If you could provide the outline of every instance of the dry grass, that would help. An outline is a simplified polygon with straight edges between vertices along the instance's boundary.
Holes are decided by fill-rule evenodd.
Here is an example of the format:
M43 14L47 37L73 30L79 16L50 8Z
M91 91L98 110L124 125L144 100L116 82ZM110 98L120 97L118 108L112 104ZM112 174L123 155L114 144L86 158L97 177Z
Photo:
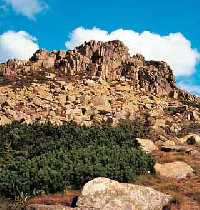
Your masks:
M80 191L66 191L66 192L61 194L45 195L38 196L30 199L27 203L27 205L32 204L37 204L54 205L60 205L69 206L73 206L74 201L76 201L78 196L80 195Z

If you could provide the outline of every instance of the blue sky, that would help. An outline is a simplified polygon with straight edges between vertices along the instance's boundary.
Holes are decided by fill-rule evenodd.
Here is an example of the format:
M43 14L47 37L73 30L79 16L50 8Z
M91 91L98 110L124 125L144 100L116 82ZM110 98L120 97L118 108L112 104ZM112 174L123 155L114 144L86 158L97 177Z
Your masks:
M11 52L10 48L5 50L4 43L7 46L18 41L13 42L10 38L5 40L5 33L12 31L16 33L20 31L26 32L26 38L30 38L32 42L37 43L37 47L51 49L66 49L65 43L68 41L75 42L79 38L78 43L84 40L83 34L89 37L104 36L106 35L97 35L104 30L108 32L107 36L114 31L119 29L128 30L128 29L139 33L138 37L142 38L144 47L148 49L151 38L155 41L150 45L154 45L156 52L152 52L156 57L160 58L158 52L165 54L167 59L169 58L172 63L176 57L181 61L174 64L176 71L177 79L177 83L196 94L200 94L200 68L197 57L194 58L194 49L196 49L198 56L200 51L200 0L174 0L162 1L154 0L150 1L146 0L105 0L97 1L87 0L83 1L79 0L75 1L57 0L0 0L0 54L5 54L9 59L9 53L16 56L16 52ZM70 39L69 35L80 26L84 27L84 31L79 31L80 34L73 33ZM151 37L152 34L141 34L145 31L149 31L152 33L160 36L162 40L158 37ZM178 33L182 35L172 39L168 35ZM165 53L165 49L169 44L171 47L169 51ZM119 37L124 35L124 31L117 32ZM28 50L38 48L30 44ZM188 47L185 40L190 41L192 46ZM102 29L99 31L93 30L93 26ZM85 33L85 29L91 29L90 33ZM126 42L129 43L134 36L126 36L131 38ZM16 48L26 46L20 43ZM186 59L191 65L187 67ZM174 48L171 44L176 41ZM183 44L183 48L178 47ZM37 38L37 42L34 38L33 37ZM8 37L13 37L14 35ZM160 39L161 45L159 43Z

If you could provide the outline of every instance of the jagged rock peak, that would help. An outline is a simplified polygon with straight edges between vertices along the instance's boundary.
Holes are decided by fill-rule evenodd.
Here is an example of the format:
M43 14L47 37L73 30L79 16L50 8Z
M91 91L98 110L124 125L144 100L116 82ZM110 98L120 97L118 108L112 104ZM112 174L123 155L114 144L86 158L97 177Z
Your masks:
M87 57L92 57L94 53L95 54L99 54L97 55L102 56L113 58L120 55L126 57L124 58L128 58L129 56L128 49L122 42L118 40L116 40L112 41L105 42L99 41L94 41L86 42L82 45L74 49L76 50L83 55Z
M49 73L53 74L54 79L68 79L73 77L86 78L98 80L114 81L128 81L135 89L156 94L163 95L169 94L175 87L175 79L172 70L165 62L151 61L146 61L142 55L138 55L130 56L128 49L121 41L115 40L113 41L104 42L98 41L93 41L87 42L73 50L65 51L49 51L40 49L36 51L29 61L26 62L22 61L12 60L6 63L3 67L3 74L6 79L16 80L27 75L31 76L44 74Z

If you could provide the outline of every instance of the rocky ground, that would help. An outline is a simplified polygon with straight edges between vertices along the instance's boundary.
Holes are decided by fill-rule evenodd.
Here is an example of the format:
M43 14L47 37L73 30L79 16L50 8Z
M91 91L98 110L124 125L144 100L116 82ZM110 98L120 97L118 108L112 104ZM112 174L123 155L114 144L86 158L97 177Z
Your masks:
M65 209L63 205L71 205L73 198L79 196L77 209L133 209L148 210L167 209L173 202L172 209L193 210L200 209L200 109L200 99L180 90L176 86L173 72L165 62L145 61L143 57L138 55L130 57L127 49L119 40L107 43L97 42L89 42L73 51L65 52L57 51L49 52L41 50L35 53L33 57L27 62L17 61L9 61L5 64L0 64L3 80L0 87L0 125L4 125L13 121L17 121L29 123L50 121L57 124L73 120L79 124L89 126L95 124L108 123L115 127L122 119L134 120L141 117L146 126L151 129L150 135L145 139L137 139L143 149L154 156L157 161L155 166L156 176L141 176L134 184L140 184L140 188L134 185L120 184L116 182L103 179L97 179L101 184L100 196L96 190L94 181L86 185L81 192L72 192L65 195L53 195L46 197L40 197L29 200L27 204L50 204L55 206L28 206L27 210L44 210L49 209L58 210ZM144 186L152 187L146 189Z

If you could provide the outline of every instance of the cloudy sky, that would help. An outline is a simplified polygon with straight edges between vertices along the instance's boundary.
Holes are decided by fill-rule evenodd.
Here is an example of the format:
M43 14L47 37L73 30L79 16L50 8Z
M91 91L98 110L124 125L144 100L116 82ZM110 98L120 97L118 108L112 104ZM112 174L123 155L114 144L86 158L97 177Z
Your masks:
M69 1L63 0L0 0L0 62L4 62L10 58L28 59L38 48L45 48L50 50L57 49L71 49L84 42L92 39L106 41L116 39L123 41L129 48L130 54L141 53L149 60L162 60L168 62L173 69L177 79L177 84L181 87L195 94L200 95L200 12L200 0L171 0L165 1L155 0L151 1L143 0L100 0L102 1L86 0Z

